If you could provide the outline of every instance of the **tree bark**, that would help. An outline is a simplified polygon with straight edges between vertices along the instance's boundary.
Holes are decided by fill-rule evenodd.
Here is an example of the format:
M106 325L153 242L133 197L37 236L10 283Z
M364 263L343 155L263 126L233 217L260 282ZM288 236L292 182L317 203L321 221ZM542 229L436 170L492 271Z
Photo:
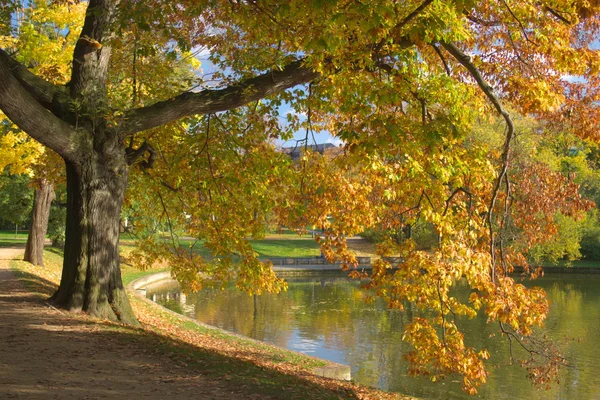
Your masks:
M44 266L43 256L44 244L47 230L51 204L55 197L54 186L43 179L39 183L39 187L35 189L34 203L30 228L25 251L24 260L38 266Z
M127 183L128 173L125 154L121 149L109 146L107 150L114 150L112 154L107 154L104 141L100 149L95 148L79 163L66 161L67 181L67 205L66 240L63 269L59 289L49 300L59 307L74 311L83 311L97 317L134 325L138 324L129 303L121 278L119 254L119 225L121 209Z

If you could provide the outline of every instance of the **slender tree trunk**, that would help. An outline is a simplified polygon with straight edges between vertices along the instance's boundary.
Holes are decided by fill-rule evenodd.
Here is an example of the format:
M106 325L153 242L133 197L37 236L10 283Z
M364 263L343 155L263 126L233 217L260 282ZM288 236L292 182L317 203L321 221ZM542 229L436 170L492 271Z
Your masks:
M43 178L39 183L39 187L35 189L34 203L31 222L24 258L24 260L38 266L44 266L43 255L44 243L48 226L51 204L55 197L54 187Z
M119 260L119 227L121 209L127 182L128 172L124 154L120 155L114 153L109 155L93 150L92 156L77 164L66 161L67 181L67 212L64 263L60 287L50 300L60 307L73 311L84 311L94 316L135 325L137 321L130 306L122 281Z

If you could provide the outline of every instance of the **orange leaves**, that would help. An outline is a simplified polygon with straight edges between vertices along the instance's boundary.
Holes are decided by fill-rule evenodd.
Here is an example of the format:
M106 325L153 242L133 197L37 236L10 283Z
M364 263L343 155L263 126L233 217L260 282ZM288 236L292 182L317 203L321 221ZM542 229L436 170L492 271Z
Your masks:
M482 361L490 357L486 349L477 352L473 349L465 346L463 336L452 322L446 322L439 328L434 328L426 318L414 318L412 322L408 325L402 339L408 342L416 349L407 354L405 358L410 364L408 373L412 375L425 375L430 376L432 381L436 381L450 374L458 374L463 377L463 389L470 394L477 394L476 388L487 381L487 374Z
M542 326L548 310L548 303L545 297L545 293L542 289L536 288L529 289L522 285L514 282L513 278L507 277L502 277L486 291L481 291L479 297L485 306L484 311L490 321L498 321L508 325L515 331L524 336L531 336L533 326Z
M559 213L581 219L583 212L592 208L592 203L588 200L582 198L578 191L579 186L559 173L553 171L546 165L539 163L529 163L522 166L514 177L515 196L514 209L516 218L515 223L521 230L528 246L549 240L557 231L554 214Z
M551 83L546 80L528 79L524 79L521 77L511 77L505 85L505 90L511 93L512 100L519 108L523 114L550 112L557 110L565 101L565 97L561 91L560 87Z

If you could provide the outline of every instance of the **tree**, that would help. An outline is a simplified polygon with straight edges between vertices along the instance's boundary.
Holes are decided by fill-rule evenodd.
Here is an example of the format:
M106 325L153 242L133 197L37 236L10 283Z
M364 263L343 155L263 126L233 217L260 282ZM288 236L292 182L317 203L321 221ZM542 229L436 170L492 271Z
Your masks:
M192 251L165 248L163 243L150 241L149 253L179 261L174 273L191 288L202 282L198 271L222 279L236 279L238 285L251 291L279 290L284 286L266 264L260 263L245 236L259 233L264 209L275 209L281 219L300 227L312 224L326 228L321 243L326 256L353 264L356 260L346 249L344 238L382 220L392 228L401 223L397 215L434 224L440 244L432 255L406 247L400 250L407 256L396 275L388 275L389 264L382 258L374 270L371 287L393 307L402 307L402 301L414 301L419 308L433 310L433 317L416 319L404 336L416 349L410 356L414 373L460 373L469 392L486 379L483 364L488 352L468 347L451 314L471 315L481 308L510 340L531 336L532 326L542 323L547 307L541 290L523 288L508 276L513 264L524 260L510 233L518 228L529 242L545 240L548 235L535 229L544 216L532 211L531 205L575 215L584 207L573 185L560 186L560 179L536 192L534 175L523 172L513 187L512 143L515 139L514 125L505 102L524 114L533 113L578 124L597 113L593 91L581 90L561 77L578 74L592 80L600 69L593 42L598 30L595 2L453 2L426 0L422 2L186 1L90 0L74 52L69 84L60 86L46 81L18 61L5 43L0 59L0 109L24 132L59 154L66 163L68 198L64 266L60 287L51 300L58 306L128 323L135 323L120 277L118 246L120 213L131 171L132 187L146 190L145 194L170 227L185 215L169 209L188 209L187 230L205 239L217 262L204 262ZM192 87L165 78L159 95L138 99L137 67L150 57L159 55L166 65L177 65L186 58L185 51L207 48L219 82ZM345 141L347 156L329 164L309 154L294 166L278 155L268 143L270 137L286 137L300 127L309 132L324 128ZM476 114L494 111L503 118L506 131L500 150L465 139ZM531 376L544 383L561 359L545 353L547 363L529 362ZM475 292L465 304L450 296L450 288L464 273ZM286 104L307 116L305 120L287 116L288 127L279 124L279 106ZM132 54L132 74L115 73L111 60L123 59ZM554 205L539 198L553 189L564 199ZM112 95L118 85L131 87L132 98ZM54 2L75 7L76 1Z
M4 174L0 176L0 218L5 221L9 222L15 226L15 236L18 231L18 227L26 222L31 213L32 199L31 190L29 186L29 177L26 175L10 175Z
M55 186L64 183L64 166L62 161L55 152L48 150L40 154L35 164L31 165L35 176L32 180L32 185L34 188L34 196L30 228L23 260L39 266L44 266L43 255L44 245L50 217L52 204L56 197L55 190Z
M54 195L53 182L59 182L61 172L62 160L54 153L41 147L38 143L28 137L16 127L4 119L0 129L0 139L2 143L0 150L0 156L3 161L0 165L0 170L17 175L25 173L30 175L29 184L34 187L33 207L31 211L31 220L24 258L24 260L43 267L43 250L50 208Z

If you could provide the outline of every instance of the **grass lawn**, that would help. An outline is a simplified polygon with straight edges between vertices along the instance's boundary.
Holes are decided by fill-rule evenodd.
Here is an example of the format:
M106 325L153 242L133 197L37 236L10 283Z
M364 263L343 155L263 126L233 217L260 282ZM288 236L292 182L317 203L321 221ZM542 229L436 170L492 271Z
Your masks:
M252 245L260 257L309 257L318 256L320 252L318 244L311 238L304 238L300 239L273 239L251 240ZM182 247L187 247L193 245L193 249L204 257L210 257L211 253L204 245L202 241L182 240Z
M25 245L28 235L28 231L19 230L19 231L15 238L15 230L2 230L0 233L0 247L8 247L18 245Z
M321 255L319 246L312 237L290 237L287 235L280 238L274 238L271 236L261 240L251 240L252 245L260 257L312 257ZM348 239L348 247L355 252L357 256L374 256L376 252L376 245L359 238ZM183 246L188 246L194 244L194 250L206 257L210 257L210 252L200 241L196 242L191 240L183 240Z
M320 252L319 247L310 234L300 236L295 231L285 230L280 233L269 233L263 240L250 240L260 257L288 257L292 258L297 257L301 258L319 256ZM348 239L348 247L355 252L357 256L376 256L376 245L358 237ZM0 235L0 247L7 247L26 244L28 231L19 231L15 240L15 232L10 230L1 230ZM600 260L560 261L557 265L547 264L543 268L562 267L575 267L600 268ZM136 238L128 233L122 233L120 240L121 253L126 257L135 248ZM194 250L206 257L211 257L210 251L204 247L203 242L190 239L181 239L182 246L188 246L194 244ZM165 235L165 240L169 239Z
M318 245L310 234L299 236L296 232L287 230L280 233L275 233L267 234L266 238L261 240L250 240L260 257L311 257L320 255L320 250ZM20 231L15 240L15 231L0 231L0 247L6 247L18 245L25 245L27 239L28 231ZM353 250L359 256L371 256L375 254L376 249L374 245L362 239L352 238L348 240L349 248ZM136 238L128 233L122 233L120 240L120 247L125 258L135 246ZM211 257L210 251L204 247L203 242L190 239L182 239L182 246L188 246L194 244L194 250L206 257Z
M263 257L306 257L319 256L320 252L318 244L311 238L307 238L305 239L273 239L255 240L251 242L256 252Z
M596 260L589 260L581 259L583 260L565 261L559 261L559 263L555 265L549 264L544 266L544 268L561 267L577 267L596 268L600 268L600 261Z
M287 229L283 229L275 232L270 232L265 234L265 239L288 239L292 240L297 239L312 239L313 235L310 233L304 233L300 235L297 231Z

